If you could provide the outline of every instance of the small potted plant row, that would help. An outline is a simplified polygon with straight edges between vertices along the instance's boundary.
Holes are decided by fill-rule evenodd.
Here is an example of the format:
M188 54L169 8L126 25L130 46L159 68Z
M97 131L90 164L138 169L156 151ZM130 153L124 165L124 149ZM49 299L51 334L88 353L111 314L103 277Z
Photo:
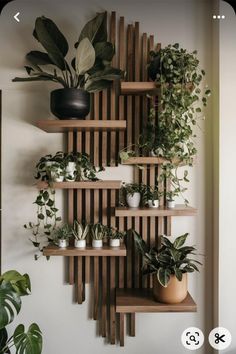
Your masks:
M69 182L85 180L97 180L96 173L102 170L100 169L96 170L96 168L91 163L89 155L85 153L75 152L77 153L72 152L68 153L61 152L57 152L54 156L50 154L45 156L41 157L39 161L36 165L36 179L45 180L51 182L62 182L64 181Z
M85 249L88 242L92 239L92 248L103 248L103 240L109 240L110 247L120 247L120 240L123 239L126 233L119 231L115 228L109 227L100 223L92 224L83 224L75 220L72 227L67 224L62 225L54 230L53 239L53 243L61 248L65 248L69 246L69 240L74 237L74 247L76 248Z
M158 208L160 203L159 202L160 198L164 195L164 192L159 190L157 186L151 186L142 184L132 183L124 183L121 190L121 204L125 204L132 208L137 208L141 205L145 205L151 208ZM175 202L174 197L178 195L175 191L169 191L165 192L166 198L167 208L175 208Z

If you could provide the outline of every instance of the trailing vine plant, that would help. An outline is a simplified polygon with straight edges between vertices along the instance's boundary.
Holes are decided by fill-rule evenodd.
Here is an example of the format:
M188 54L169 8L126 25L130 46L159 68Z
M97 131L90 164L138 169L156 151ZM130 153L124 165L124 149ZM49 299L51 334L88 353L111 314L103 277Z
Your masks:
M192 166L194 158L197 152L195 141L196 136L195 131L195 126L199 126L199 120L204 119L201 106L207 106L207 99L211 92L207 86L203 91L201 85L205 72L199 68L199 61L197 57L197 50L190 53L185 49L180 48L179 44L177 43L159 50L150 52L151 61L148 67L148 74L149 78L157 83L157 88L160 89L160 94L157 99L153 99L148 120L144 134L140 136L139 145L146 152L156 156L165 158L166 162L162 166L162 170L158 181L164 185L165 192L173 196L182 195L187 189L183 187L182 182L189 182L188 177L188 171L184 170L182 176L179 175L179 165ZM184 199L187 205L189 200ZM169 187L167 190L167 183Z

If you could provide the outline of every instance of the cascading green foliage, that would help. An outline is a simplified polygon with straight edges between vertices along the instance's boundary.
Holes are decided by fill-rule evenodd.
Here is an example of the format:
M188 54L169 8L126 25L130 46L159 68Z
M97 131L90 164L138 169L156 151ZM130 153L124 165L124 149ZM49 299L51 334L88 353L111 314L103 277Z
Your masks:
M181 195L187 190L182 185L182 181L188 182L188 172L186 169L180 177L177 168L181 165L192 166L194 157L197 152L195 141L196 136L195 131L195 127L200 119L204 118L202 112L201 106L207 106L207 97L212 93L208 88L202 89L201 84L206 71L199 69L199 61L197 57L197 51L190 53L185 49L180 48L179 44L174 44L166 47L156 52L150 52L151 60L148 69L148 74L150 79L156 82L160 90L160 95L158 99L154 100L152 108L150 110L149 119L144 133L140 138L139 144L141 148L148 152L153 151L157 156L166 158L167 162L163 166L159 179L160 183L168 180L173 191L172 196ZM189 202L185 199L186 204Z
M37 324L34 323L30 325L28 331L26 332L23 324L19 324L10 338L9 336L6 327L9 324L14 320L16 314L20 313L21 307L21 296L29 295L31 290L30 277L26 274L22 275L13 269L4 273L0 278L0 354L11 354L11 347L15 347L16 353L23 354L41 354L42 350L42 334L40 329Z
M128 231L133 234L136 246L139 251L143 257L143 274L156 274L159 282L163 287L167 287L171 275L175 275L180 282L184 273L190 273L196 271L200 271L196 265L197 264L201 265L201 263L190 256L195 255L196 248L192 246L186 246L184 245L189 234L185 234L176 238L174 242L171 242L167 237L161 236L160 239L160 249L154 248L149 249L147 245L140 235L134 230Z
M104 12L98 14L84 26L80 34L78 42L75 44L76 52L70 66L66 59L69 50L69 46L66 39L54 22L50 19L43 16L36 19L33 35L37 41L41 44L46 52L36 51L31 51L25 56L31 65L25 67L27 73L30 77L22 78L17 77L13 79L14 82L41 81L52 81L58 83L66 88L80 88L90 92L100 91L110 87L113 81L122 78L124 73L119 69L111 67L111 62L115 52L113 44L107 41L107 14Z

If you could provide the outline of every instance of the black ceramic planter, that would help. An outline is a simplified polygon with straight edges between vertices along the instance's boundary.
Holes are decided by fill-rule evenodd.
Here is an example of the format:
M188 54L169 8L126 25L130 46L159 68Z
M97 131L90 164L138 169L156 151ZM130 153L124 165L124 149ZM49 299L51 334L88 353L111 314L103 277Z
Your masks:
M66 88L64 89L58 89L51 92L51 111L57 118L62 119L83 119L89 114L90 108L90 94L86 91L80 89L70 88Z

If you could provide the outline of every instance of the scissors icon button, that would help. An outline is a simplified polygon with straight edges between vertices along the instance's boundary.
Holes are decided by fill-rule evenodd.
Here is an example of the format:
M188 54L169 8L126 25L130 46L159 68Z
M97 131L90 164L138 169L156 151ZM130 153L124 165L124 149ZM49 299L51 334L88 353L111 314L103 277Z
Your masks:
M230 332L225 328L221 327L217 327L212 330L209 335L209 342L212 347L217 350L223 350L229 347L231 343L232 339Z

